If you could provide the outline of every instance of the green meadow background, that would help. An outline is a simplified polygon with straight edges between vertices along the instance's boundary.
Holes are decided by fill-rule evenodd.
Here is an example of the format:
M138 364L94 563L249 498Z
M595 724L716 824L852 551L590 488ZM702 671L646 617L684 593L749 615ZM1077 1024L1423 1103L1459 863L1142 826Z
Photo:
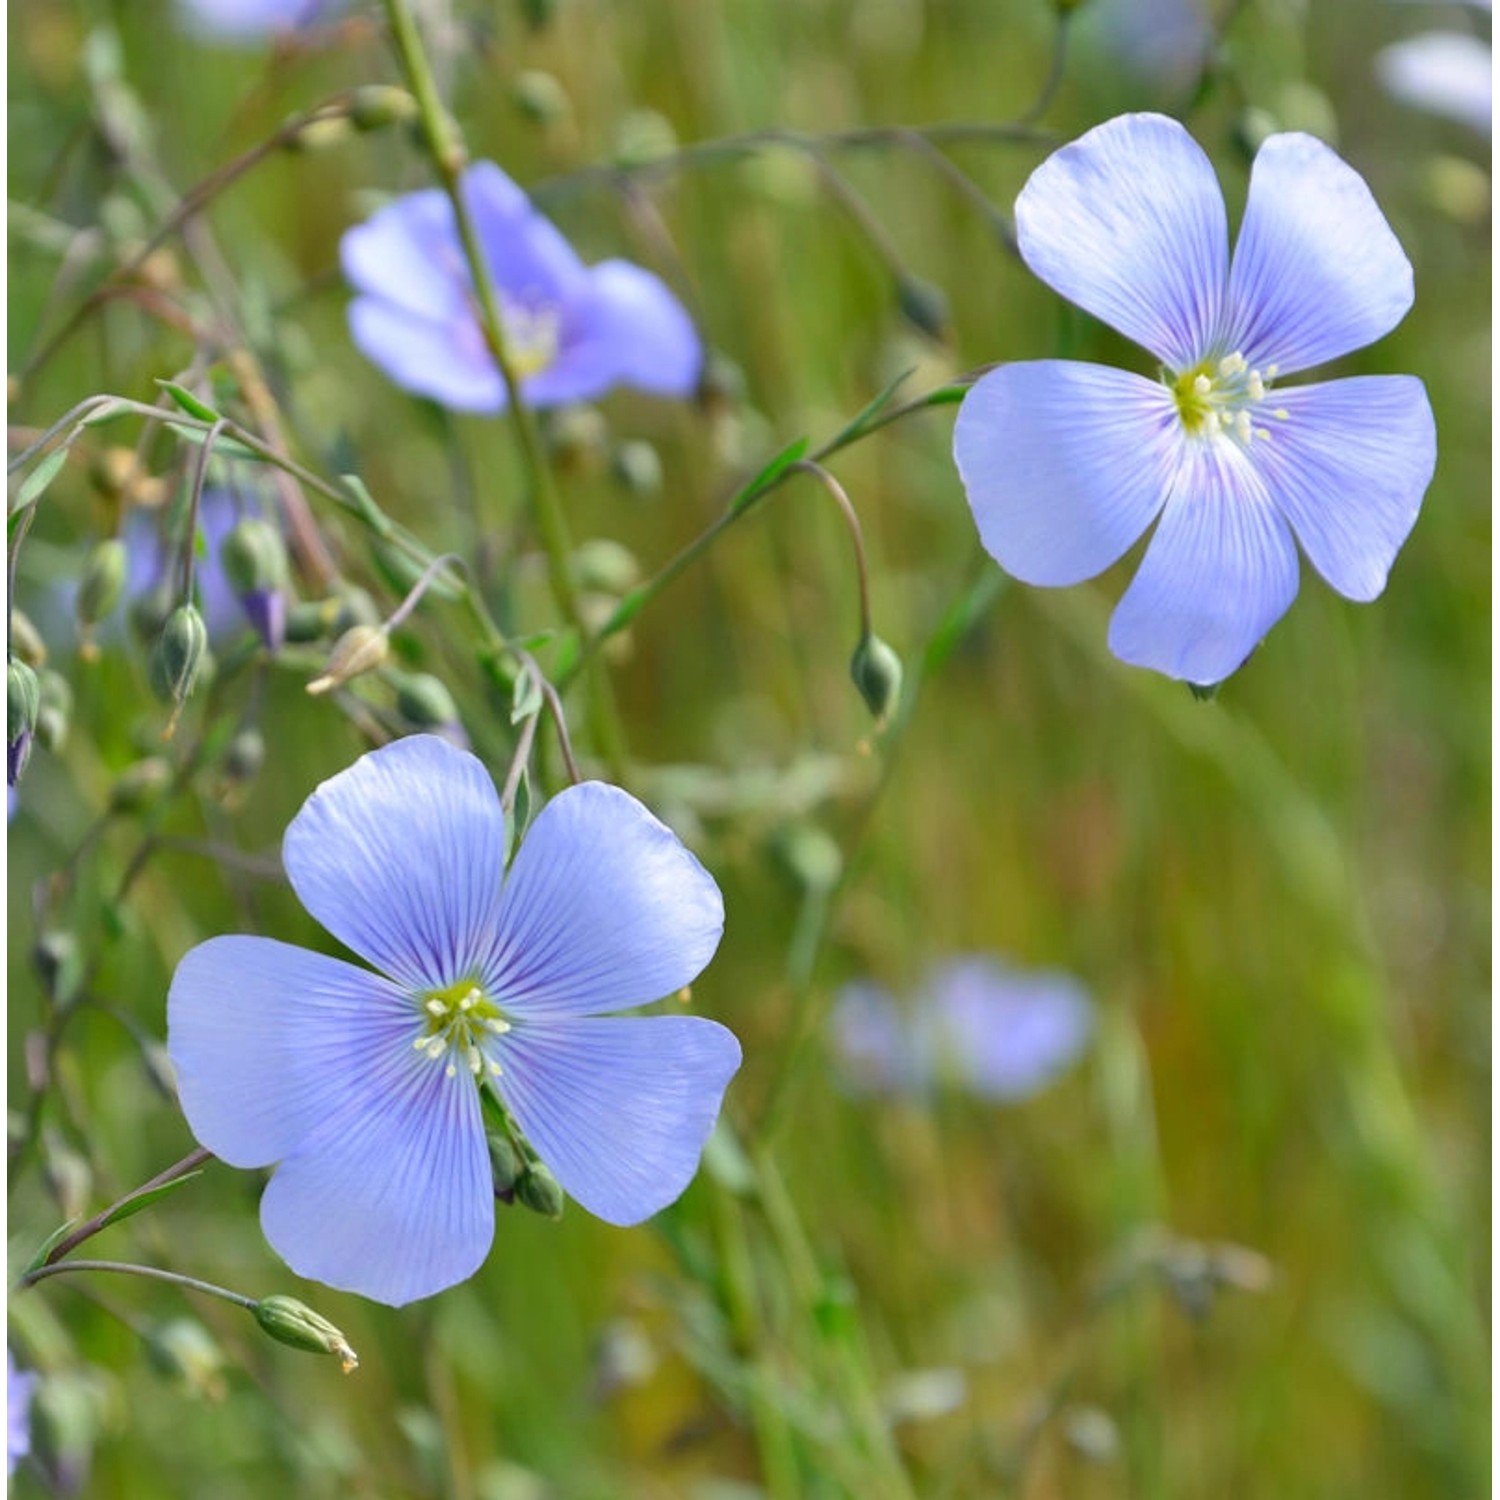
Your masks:
M673 282L724 365L713 400L674 404L618 392L554 442L573 538L617 542L648 576L711 522L735 487L794 438L825 442L903 370L899 403L989 362L1071 353L1150 372L1148 358L1060 301L1009 253L994 223L1047 150L1124 109L1179 112L1218 164L1237 221L1256 129L1314 129L1365 174L1416 268L1417 304L1402 326L1341 371L1420 374L1438 417L1439 469L1382 600L1355 607L1308 573L1292 611L1212 703L1107 655L1105 622L1139 555L1071 592L1009 585L982 552L950 456L952 405L910 414L828 460L864 523L877 628L905 659L910 710L880 734L847 678L858 601L847 536L816 484L793 478L732 527L603 654L627 743L625 783L687 837L725 889L727 933L691 1004L737 1031L746 1055L708 1164L680 1203L638 1231L501 1209L493 1253L472 1282L398 1313L296 1279L262 1242L254 1212L263 1176L217 1166L149 1212L100 1236L97 1254L166 1266L250 1293L295 1292L341 1326L362 1357L357 1374L270 1342L235 1308L134 1279L61 1275L11 1299L11 1348L44 1378L30 1460L12 1492L134 1497L450 1497L454 1500L742 1500L795 1497L1459 1497L1487 1492L1489 1463L1490 273L1488 143L1394 103L1373 80L1377 48L1428 26L1479 27L1466 7L1258 0L1228 6L1218 72L1199 93L1130 76L1081 5L1050 97L1058 18L1045 0L451 0L434 35L439 77L471 147L528 186L588 259L627 254ZM48 648L76 695L67 743L33 755L9 834L9 1056L11 1277L65 1216L94 1211L193 1148L158 1074L168 979L189 945L227 930L331 947L273 872L281 831L312 788L370 746L358 715L304 693L309 656L264 673L262 774L232 788L210 765L150 814L102 818L119 774L143 753L178 755L248 703L244 679L196 695L166 750L138 647L122 629L81 662L63 611ZM9 368L15 377L93 286L198 181L340 89L399 76L372 5L301 50L230 50L193 40L164 0L14 0L9 9ZM337 240L385 196L431 184L422 151L395 128L272 154L206 211L238 314L295 456L325 478L351 470L432 549L485 557L502 624L529 633L556 625L507 423L445 414L394 389L349 343ZM837 1088L822 1023L839 984L865 975L908 993L934 960L981 949L1077 973L1099 1000L1098 1034L1079 1066L1022 1106L853 1100ZM96 391L147 399L191 361L192 345L139 298L107 304L9 394L22 442ZM42 500L17 583L36 616L115 513L96 477L104 450L139 433L132 422L91 432ZM404 635L405 664L443 676L498 780L510 747L507 705L485 692L461 612L432 602ZM87 970L80 997L60 1022L32 959L40 897L71 858L75 883L59 911ZM872 126L1016 122L1041 98L1032 133L943 141L967 187L920 146L893 136L806 150L804 141ZM349 580L396 604L361 531L311 497ZM633 439L655 446L660 487L622 485L611 456ZM202 307L192 254L173 238L159 293ZM902 276L943 293L940 338L902 314ZM777 129L799 136L673 158L672 147ZM174 488L185 454L159 435L146 455ZM581 752L600 771L579 687L567 701ZM619 594L594 548L591 609ZM57 1042L44 1100L31 1089L46 1035ZM371 680L356 695L387 715L390 688Z

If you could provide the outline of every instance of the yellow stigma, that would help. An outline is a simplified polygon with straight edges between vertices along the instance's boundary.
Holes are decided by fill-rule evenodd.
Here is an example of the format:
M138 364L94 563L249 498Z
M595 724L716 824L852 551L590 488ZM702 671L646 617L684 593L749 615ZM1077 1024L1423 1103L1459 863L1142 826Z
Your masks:
M506 352L515 374L522 379L538 374L551 366L557 358L560 344L560 316L556 309L548 306L528 307L516 303L502 302L501 320L506 341Z
M1289 414L1284 408L1265 410L1262 405L1278 372L1275 364L1260 370L1250 368L1242 354L1235 352L1217 359L1209 358L1176 375L1168 384L1186 431L1201 439L1228 438L1247 448L1254 438L1269 439L1270 433L1266 426L1256 425L1256 417L1266 416L1285 421Z
M448 1057L444 1070L449 1077L456 1076L459 1060L476 1079L487 1071L494 1076L500 1076L500 1065L485 1054L484 1043L512 1029L499 1009L471 977L427 994L421 998L422 1031L414 1038L413 1048L435 1061Z

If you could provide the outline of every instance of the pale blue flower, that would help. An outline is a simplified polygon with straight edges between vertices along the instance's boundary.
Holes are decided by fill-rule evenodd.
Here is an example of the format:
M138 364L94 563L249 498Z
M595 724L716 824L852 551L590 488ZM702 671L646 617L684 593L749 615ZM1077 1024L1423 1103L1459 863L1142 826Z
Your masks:
M842 1080L852 1092L922 1096L943 1083L993 1102L1014 1102L1029 1097L1048 1084L1080 1055L1094 1031L1094 1006L1086 990L1075 978L1059 971L1018 969L990 955L965 955L936 966L909 1005L903 1008L885 988L863 979L841 989L830 1020L831 1040Z
M178 0L191 25L207 35L225 41L242 44L258 43L275 34L292 32L327 20L345 8L347 0Z
M7 1347L7 1474L13 1474L19 1461L31 1451L30 1406L38 1377L33 1373L22 1372L17 1367L9 1347Z
M723 904L715 882L672 833L625 791L593 781L562 791L543 808L504 874L504 821L497 793L479 760L434 736L416 735L370 753L317 789L288 828L282 852L288 875L303 904L339 940L381 973L259 936L219 936L191 950L178 965L168 1000L168 1044L185 1116L202 1145L240 1168L278 1164L261 1201L265 1236L298 1274L396 1306L467 1279L485 1259L493 1234L494 1196L478 1088L492 1087L541 1160L579 1204L612 1224L636 1224L670 1203L688 1186L741 1052L726 1028L695 1016L614 1017L686 986L712 957L722 932Z
M1214 41L1214 30L1201 0L1099 0L1084 11L1084 24L1097 28L1107 56L1131 73L1164 89L1182 91L1191 87L1204 72Z
M1299 545L1326 582L1350 600L1373 600L1414 523L1435 465L1435 428L1424 386L1413 376L1355 377L1285 389L1278 380L1353 352L1395 327L1413 302L1411 267L1362 179L1327 146L1304 134L1273 134L1255 157L1244 218L1231 264L1224 204L1211 164L1181 125L1161 115L1139 114L1115 118L1055 153L1034 172L1015 205L1019 247L1030 268L1049 285L1154 354L1164 366L1157 380L1098 365L1058 360L1005 364L977 381L959 410L954 452L984 546L1009 573L1030 584L1066 587L1112 566L1156 522L1145 556L1110 623L1109 646L1123 660L1198 684L1215 684L1238 668L1296 596Z
M1493 59L1491 46L1471 35L1455 32L1427 32L1390 45L1375 56L1376 74L1393 97L1408 105L1461 123L1485 139L1491 138L1493 119Z
M593 399L620 383L665 396L686 396L696 388L703 357L700 341L687 312L659 278L624 259L585 265L554 226L534 208L524 192L494 163L477 163L466 169L461 185L496 291L509 352L528 404L539 407ZM492 413L503 409L507 395L477 318L473 287L446 193L429 189L400 198L342 237L343 272L359 294L348 307L355 345L399 386L457 410Z

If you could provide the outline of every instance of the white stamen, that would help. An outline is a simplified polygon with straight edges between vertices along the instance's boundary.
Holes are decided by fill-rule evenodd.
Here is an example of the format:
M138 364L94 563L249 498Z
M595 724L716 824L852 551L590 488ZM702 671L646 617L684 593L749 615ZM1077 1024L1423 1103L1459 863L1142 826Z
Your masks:
M424 1007L429 1014L436 1018L442 1018L448 1014L447 1004L433 996L427 1000Z

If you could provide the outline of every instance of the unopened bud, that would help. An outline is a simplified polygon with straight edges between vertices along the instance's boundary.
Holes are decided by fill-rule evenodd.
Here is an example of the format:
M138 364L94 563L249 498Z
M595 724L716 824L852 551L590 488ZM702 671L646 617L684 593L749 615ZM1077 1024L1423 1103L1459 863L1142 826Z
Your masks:
M382 626L356 625L345 632L332 648L323 673L307 685L307 691L314 695L324 694L358 676L378 668L386 662L390 654L388 634Z
M458 709L446 685L432 674L420 673L403 676L397 687L396 703L399 713L410 723L422 728L445 728L456 723L459 718Z
M176 595L170 583L165 580L133 597L128 609L129 624L142 643L154 643L162 631L173 608Z
M193 603L180 604L168 617L151 654L148 673L153 690L162 701L174 706L173 720L197 682L207 648L207 630L201 614Z
M350 97L349 118L357 130L364 132L376 131L394 125L407 123L416 117L418 108L414 98L407 90L391 85L365 85L355 89Z
M884 723L899 701L903 675L901 660L892 648L872 632L861 639L851 659L850 668L852 678L866 705L878 722Z
M496 1197L507 1203L512 1202L515 1196L517 1183L527 1169L523 1158L509 1139L500 1133L492 1131L486 1135L494 1192Z
M123 593L128 569L128 558L124 542L118 538L109 538L95 544L82 569L75 607L77 619L85 627L92 626L114 611Z
M572 572L579 589L599 592L619 598L639 581L641 574L639 563L633 554L620 543L608 538L594 538L583 543L572 555Z
M922 279L909 275L900 277L897 286L897 301L903 316L916 328L931 339L941 342L947 339L950 323L949 304L945 293L938 287Z
M244 594L257 589L276 589L284 586L287 579L287 556L281 534L273 524L261 518L250 516L237 521L221 544L219 557L224 574L235 593Z
M842 871L843 857L837 842L823 829L810 823L798 823L782 829L774 844L776 855L795 881L806 890L826 892L836 884Z
M30 755L32 740L36 727L39 704L39 690L37 675L30 666L13 655L8 659L8 784L14 786L23 772Z
M77 938L70 930L58 928L43 932L38 938L33 950L33 962L48 994L58 1008L66 1008L76 997L81 987L84 974L83 954Z
M322 150L351 140L356 130L349 118L339 115L311 120L303 125L286 143L286 149L294 152Z
M626 168L640 167L670 155L677 150L678 143L675 131L666 117L651 109L632 109L623 116L616 130L613 155L616 165Z
M298 1300L281 1294L274 1294L255 1303L251 1310L260 1327L270 1336L287 1345L310 1352L330 1354L339 1359L343 1372L347 1374L357 1368L358 1358L341 1331L334 1325Z
M38 670L44 666L48 656L46 645L36 628L23 611L13 608L11 616L11 641L13 652L26 664Z
M575 474L595 472L604 464L608 441L608 426L602 414L594 406L578 403L551 410L544 432L549 452L559 470Z
M44 669L39 673L39 704L35 738L50 752L56 753L61 750L65 742L73 707L73 694L67 680L55 671Z
M528 1167L515 1182L515 1198L524 1206L550 1219L558 1219L562 1216L566 1200L560 1185L550 1171L539 1162Z
M525 70L518 75L513 86L515 103L522 116L538 125L551 126L565 120L571 114L571 102L563 86L553 74L538 70Z
M612 457L611 468L614 478L630 495L645 498L653 497L661 492L663 480L663 468L659 454L651 443L642 439L624 441L617 446Z
M303 601L291 605L286 614L285 629L285 640L290 643L305 644L324 639L332 633L334 623L340 608L339 599L332 598L318 601Z
M217 1343L205 1327L194 1319L184 1317L171 1320L150 1330L145 1339L148 1356L159 1371L176 1379L186 1392L216 1402L224 1398L227 1388L224 1376L225 1358Z
M266 748L264 738L259 729L249 725L235 734L225 752L222 765L224 774L236 783L245 783L254 779L263 767L266 755Z
M117 778L110 795L110 810L117 813L133 813L142 811L156 801L169 784L172 776L172 767L168 761L158 756L150 756L134 763Z

